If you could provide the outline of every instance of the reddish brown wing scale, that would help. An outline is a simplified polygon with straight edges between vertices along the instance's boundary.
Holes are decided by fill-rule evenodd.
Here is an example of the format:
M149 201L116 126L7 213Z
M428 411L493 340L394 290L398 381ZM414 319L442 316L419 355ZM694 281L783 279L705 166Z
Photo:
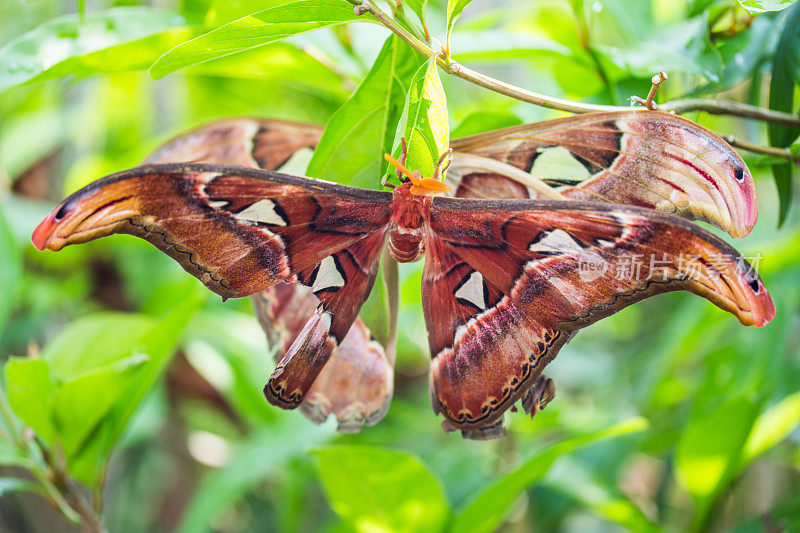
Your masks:
M211 289L224 297L249 296L295 275L311 286L320 304L264 388L270 402L290 409L297 406L355 319L374 282L379 257L390 216L390 194L345 187L263 171L193 164L145 166L105 178L68 197L37 229L32 238L37 247L54 249L114 233L130 233L144 238L175 259Z

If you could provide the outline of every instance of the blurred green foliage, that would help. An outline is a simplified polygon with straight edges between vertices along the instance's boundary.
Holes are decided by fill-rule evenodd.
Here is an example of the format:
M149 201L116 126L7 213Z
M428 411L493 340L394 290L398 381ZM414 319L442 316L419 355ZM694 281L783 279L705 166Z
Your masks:
M439 146L454 137L558 115L450 78L440 78L448 104L438 94L439 74L401 42L343 0L173 0L152 6L133 0L72 5L44 0L0 0L0 353L5 361L0 416L0 529L14 531L69 530L100 515L109 531L554 531L676 530L753 531L800 528L800 217L790 206L794 168L773 158L744 154L756 177L761 217L752 234L734 244L747 257L760 257L759 270L777 305L777 318L762 330L741 327L733 318L696 297L676 293L651 299L582 331L547 369L558 385L558 397L532 421L511 412L508 438L491 442L470 442L441 431L427 398L427 352L419 293L421 264L402 265L396 393L385 421L356 435L337 435L331 422L317 427L298 414L267 406L260 389L272 366L270 351L246 301L220 302L167 258L141 241L120 236L53 254L36 252L28 242L32 229L63 195L104 174L133 166L169 137L217 116L252 115L328 124L309 174L376 189L387 167L381 156L396 147L400 132L418 131ZM396 18L410 31L449 40L452 57L482 72L547 94L580 101L623 104L632 94L646 95L653 72L670 71L658 100L714 95L790 112L797 112L800 3L721 0L508 0L503 2L414 0ZM797 131L697 112L690 117L718 132L777 146L797 145ZM62 496L72 489L98 508L78 509ZM433 165L426 152L416 166Z

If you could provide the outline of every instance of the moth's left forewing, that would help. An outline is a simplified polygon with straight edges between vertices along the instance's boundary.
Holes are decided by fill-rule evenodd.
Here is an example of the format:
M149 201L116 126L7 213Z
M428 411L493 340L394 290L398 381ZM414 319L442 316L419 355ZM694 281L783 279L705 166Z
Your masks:
M373 241L382 239L382 234L364 239L331 255L287 281L253 296L253 303L260 321L272 345L277 345L278 371L265 387L266 398L280 406L294 408L300 401L300 408L313 422L322 423L332 414L337 418L339 431L356 432L364 424L373 424L382 418L388 407L393 388L393 365L382 346L370 338L370 332L361 320L355 317L373 282L376 250ZM303 173L322 132L322 127L308 124L242 117L220 120L209 123L169 141L148 158L149 163L192 161L240 165L245 167ZM321 203L318 224L353 232L347 220L330 208L346 206L335 202L327 206ZM299 236L297 240L302 253L319 245L316 235L310 243Z
M223 297L241 297L253 294L316 264L328 256L367 236L385 231L390 217L390 193L367 191L272 172L214 165L173 164L143 166L98 180L65 199L35 230L33 240L36 247L57 250L64 246L83 242L115 233L129 233L147 240L180 263L187 271Z

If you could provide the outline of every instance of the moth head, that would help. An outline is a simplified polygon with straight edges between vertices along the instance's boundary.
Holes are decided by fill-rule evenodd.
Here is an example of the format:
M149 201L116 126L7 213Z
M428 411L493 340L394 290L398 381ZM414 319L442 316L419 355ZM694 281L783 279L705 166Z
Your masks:
M139 214L139 205L129 180L112 181L103 179L89 185L66 198L37 226L32 235L31 241L38 250L49 249L56 252L67 245L86 242L112 233L121 222Z
M406 183L410 183L409 191L412 195L419 196L424 196L447 192L451 190L449 186L437 179L433 178L426 178L422 177L419 171L411 171L403 164L389 154L385 154L385 159L401 173L407 178ZM437 175L439 172L439 167L437 167Z

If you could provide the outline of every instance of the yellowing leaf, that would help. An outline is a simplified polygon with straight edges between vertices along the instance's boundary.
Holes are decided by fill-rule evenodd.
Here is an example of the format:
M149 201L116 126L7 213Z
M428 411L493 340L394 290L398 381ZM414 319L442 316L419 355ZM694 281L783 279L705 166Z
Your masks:
M445 94L439 76L434 57L416 71L410 85L403 113L395 140L393 153L397 157L400 152L400 136L405 136L408 147L407 167L411 170L419 170L424 177L432 176L438 159L449 147L449 134L448 117Z

